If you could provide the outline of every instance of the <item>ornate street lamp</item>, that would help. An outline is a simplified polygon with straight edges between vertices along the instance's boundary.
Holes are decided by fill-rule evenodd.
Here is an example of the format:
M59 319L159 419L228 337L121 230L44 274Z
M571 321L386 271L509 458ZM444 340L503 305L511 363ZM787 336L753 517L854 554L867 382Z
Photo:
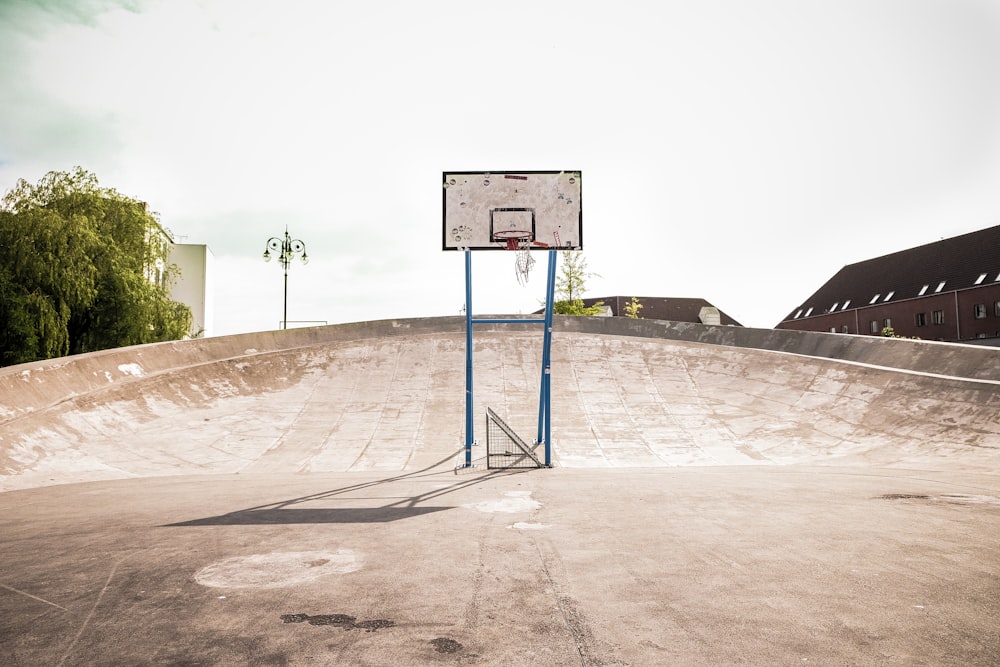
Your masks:
M308 258L304 242L290 237L287 226L283 238L271 237L267 242L263 257L264 261L271 261L271 252L278 253L278 260L284 271L284 315L281 328L287 329L287 318L288 270L296 254L301 254L302 264L308 264Z

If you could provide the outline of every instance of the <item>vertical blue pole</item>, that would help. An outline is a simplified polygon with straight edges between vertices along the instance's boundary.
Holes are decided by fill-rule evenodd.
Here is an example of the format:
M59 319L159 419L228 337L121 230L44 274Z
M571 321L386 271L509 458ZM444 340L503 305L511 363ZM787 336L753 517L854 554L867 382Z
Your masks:
M547 277L544 319L545 329L543 337L543 342L538 411L537 433L535 443L544 443L544 432L546 416L545 406L546 402L545 397L547 387L545 382L548 347L548 332L549 314L551 306L551 298L549 286L549 275L551 272L551 258L550 256Z
M557 251L549 249L549 254L544 325L544 335L539 404L538 442L545 442L545 466L551 466L551 394L550 390L551 370L551 345L556 269L556 259Z
M466 417L465 467L472 467L472 447L474 440L473 400L473 344L471 269L471 250L465 249L465 258L466 302L465 300L466 322Z

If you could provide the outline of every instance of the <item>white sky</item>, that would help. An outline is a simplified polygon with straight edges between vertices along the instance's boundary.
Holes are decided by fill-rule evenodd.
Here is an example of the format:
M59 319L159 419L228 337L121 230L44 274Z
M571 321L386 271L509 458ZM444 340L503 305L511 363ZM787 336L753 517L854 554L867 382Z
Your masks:
M585 256L592 272L587 295L703 297L748 327L772 327L845 264L1000 224L1000 0L677 0L446 2L404 0L255 2L251 0L0 0L0 190L80 164L107 186L149 203L180 242L208 244L215 255L215 334L276 329L282 313L281 267L260 259L267 239L288 230L306 243L311 263L290 268L288 319L336 322L459 314L464 302L463 254L441 251L442 171L581 170ZM518 285L511 253L473 254L474 313L532 312L544 296L545 255L541 252L527 288Z

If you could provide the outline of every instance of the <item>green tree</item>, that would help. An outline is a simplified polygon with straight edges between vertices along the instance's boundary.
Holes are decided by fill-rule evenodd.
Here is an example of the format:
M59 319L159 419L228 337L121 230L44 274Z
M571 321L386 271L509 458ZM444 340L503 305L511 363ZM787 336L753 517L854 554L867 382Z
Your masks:
M907 337L896 334L894 328L889 326L883 328L881 333L883 337L894 338L907 338ZM915 340L920 340L920 337L914 336L909 338Z
M78 167L70 172L50 172L35 186L23 180L0 201L0 364L6 365L101 349L183 338L191 328L192 316L189 307L169 299L169 285L178 270L167 262L171 242L154 215L147 211L146 204L99 185L95 175Z
M633 296L630 301L625 304L625 317L632 319L640 319L639 312L643 307L637 298Z
M553 306L553 312L557 314L570 315L599 315L605 311L603 302L596 303L592 306L586 307L582 299L588 279L597 275L587 270L587 263L581 251L569 251L561 253L563 258L560 274L556 276L556 300Z

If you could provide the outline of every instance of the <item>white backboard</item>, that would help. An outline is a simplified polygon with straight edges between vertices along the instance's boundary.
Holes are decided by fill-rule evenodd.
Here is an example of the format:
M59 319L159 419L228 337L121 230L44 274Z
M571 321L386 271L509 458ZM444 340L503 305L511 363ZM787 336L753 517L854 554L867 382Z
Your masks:
M541 249L582 250L582 176L580 171L503 171L499 172L443 172L443 250L465 250L507 249L507 237L528 234L531 247Z

